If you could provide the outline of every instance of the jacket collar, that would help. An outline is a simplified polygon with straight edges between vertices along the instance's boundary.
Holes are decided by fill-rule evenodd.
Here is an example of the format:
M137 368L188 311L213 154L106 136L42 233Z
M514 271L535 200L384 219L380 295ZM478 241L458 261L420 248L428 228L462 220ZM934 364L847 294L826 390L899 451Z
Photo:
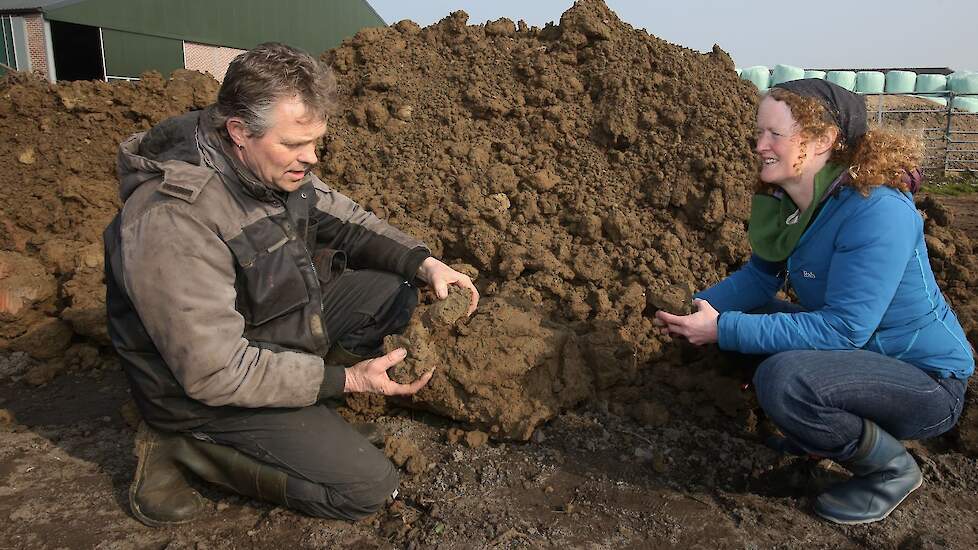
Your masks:
M200 156L194 137L198 113L192 112L165 120L149 131L132 135L120 144L117 161L117 172L120 184L119 191L120 198L124 203L143 183L160 178L186 181L207 180L213 175L212 169L201 165Z
M214 121L216 107L212 105L202 111L197 129L198 141L204 163L220 173L222 177L231 182L238 182L247 194L259 200L268 201L284 198L286 193L273 189L260 181L247 166L242 163L233 152L233 145L225 133L218 130Z

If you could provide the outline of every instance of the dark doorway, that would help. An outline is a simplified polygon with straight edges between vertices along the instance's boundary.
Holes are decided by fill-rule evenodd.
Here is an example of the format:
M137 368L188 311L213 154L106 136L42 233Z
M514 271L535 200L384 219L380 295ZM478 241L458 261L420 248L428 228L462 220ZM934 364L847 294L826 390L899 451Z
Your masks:
M104 80L105 75L104 71L100 33L99 28L90 26L54 21L50 21L55 68L57 80Z

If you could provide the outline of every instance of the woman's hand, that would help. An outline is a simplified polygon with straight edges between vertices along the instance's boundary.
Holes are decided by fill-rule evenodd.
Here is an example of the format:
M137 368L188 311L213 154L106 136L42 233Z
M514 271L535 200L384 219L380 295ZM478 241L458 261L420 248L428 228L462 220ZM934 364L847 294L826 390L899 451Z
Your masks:
M436 295L440 299L446 299L448 295L448 286L452 285L471 290L471 297L467 315L468 317L476 310L479 300L479 293L469 277L455 270L433 257L428 257L422 263L418 270L417 275L420 279L433 287Z
M433 374L434 370L429 371L410 384L400 384L390 379L387 371L405 358L407 353L405 349L399 348L383 356L359 362L346 369L345 393L372 393L390 396L407 396L415 394L429 382Z
M660 333L682 336L695 345L703 345L717 342L718 326L717 328L719 314L706 300L694 299L693 303L697 311L688 315L675 315L662 311L656 311L654 323L661 328Z

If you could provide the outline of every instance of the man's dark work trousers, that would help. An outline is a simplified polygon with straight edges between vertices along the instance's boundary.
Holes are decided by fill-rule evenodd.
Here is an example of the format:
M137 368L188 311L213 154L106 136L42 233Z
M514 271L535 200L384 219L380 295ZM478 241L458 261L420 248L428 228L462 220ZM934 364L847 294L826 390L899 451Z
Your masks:
M398 475L390 461L330 407L319 404L303 408L270 408L249 410L236 417L215 420L196 430L193 437L229 446L287 473L286 499L288 507L312 516L357 520L378 510L397 488ZM379 270L344 271L324 288L324 316L328 336L349 352L369 357L381 353L384 335L403 332L417 304L417 289L397 275Z

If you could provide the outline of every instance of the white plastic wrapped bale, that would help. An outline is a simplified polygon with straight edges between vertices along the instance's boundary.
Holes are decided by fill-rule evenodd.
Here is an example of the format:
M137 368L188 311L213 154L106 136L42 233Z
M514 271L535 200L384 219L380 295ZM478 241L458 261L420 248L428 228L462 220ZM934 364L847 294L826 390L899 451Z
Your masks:
M947 101L946 97L947 89L947 76L940 74L918 74L915 84L915 92L917 96L934 102L942 106L947 106Z
M803 78L808 79L814 78L815 79L825 79L826 75L826 71L816 70L805 70Z
M742 69L740 77L751 82L761 91L766 90L770 84L770 72L767 66L753 66Z
M878 94L883 93L885 86L885 77L884 73L877 71L860 71L856 73L855 92L865 94Z
M919 93L924 92L942 92L947 90L947 76L940 74L918 74L915 83L915 92Z
M954 97L952 101L952 107L964 111L972 113L978 113L978 96L963 96L959 97Z
M978 73L966 71L959 71L951 74L948 78L948 88L956 94L978 94Z
M851 91L855 88L856 77L856 73L852 71L828 71L825 78L830 82Z
M898 70L890 70L885 75L885 92L890 93L909 94L914 92L916 83L917 75L915 72Z
M804 69L797 67L788 65L778 64L773 69L770 84L771 86L781 83L796 80L804 78Z

